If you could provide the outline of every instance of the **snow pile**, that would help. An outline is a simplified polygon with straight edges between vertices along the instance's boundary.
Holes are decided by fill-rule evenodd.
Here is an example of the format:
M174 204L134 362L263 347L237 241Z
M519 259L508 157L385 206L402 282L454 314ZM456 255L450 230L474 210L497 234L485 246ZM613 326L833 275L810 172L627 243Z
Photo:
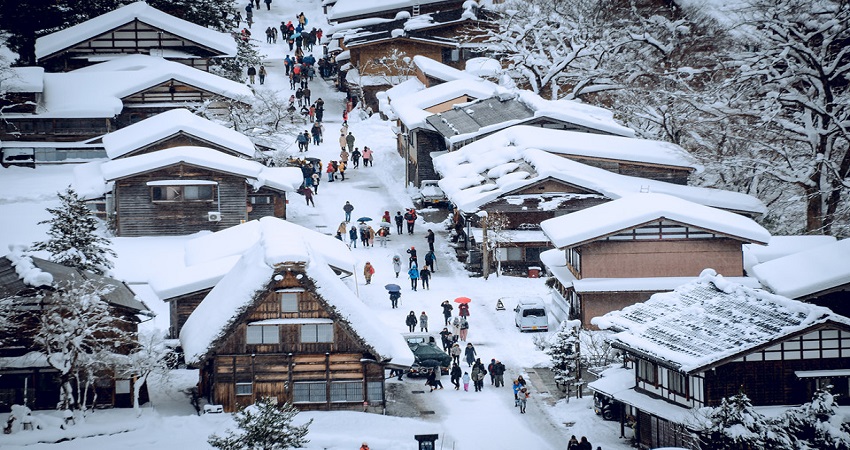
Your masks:
M592 319L593 324L603 329L609 329L616 332L610 339L616 345L666 361L686 372L701 370L716 362L823 323L833 322L848 326L850 319L833 313L827 308L811 305L730 282L710 269L706 269L697 281L676 288L674 292L654 294L649 300Z
M111 31L136 20L177 36L186 38L200 45L220 52L220 56L235 56L237 52L236 44L232 37L225 33L218 32L170 15L156 9L141 1L125 6L60 31L38 38L35 45L35 54L37 59L41 59L81 42Z
M434 3L438 3L445 2L445 0L390 0L374 1L352 0L338 0L329 12L328 17L328 21L344 21L348 18L369 15L380 15L384 13L411 8L415 5L428 5Z
M744 245L744 267L747 272L750 272L753 266L796 253L824 245L833 244L838 241L835 237L823 235L785 236L777 236L773 235L768 245L752 244L748 244Z
M44 84L44 69L40 67L12 67L8 69L10 75L3 80L0 92L33 93L38 93L43 92Z
M246 157L251 158L255 156L255 147L248 137L236 131L196 115L185 109L180 108L167 111L107 134L102 139L106 152L110 159L115 159L142 147L159 141L182 132L229 149Z
M10 253L5 256L11 263L19 277L25 284L35 287L47 286L51 286L54 280L52 274L43 271L35 265L31 257L24 254L26 247L18 245L14 245L10 247Z
M845 239L834 243L818 246L809 250L796 253L757 265L752 268L753 275L774 293L791 298L801 298L844 285L850 285L850 239Z
M502 71L502 67L498 60L492 58L482 57L475 58L472 58L466 61L465 68L465 72L478 76L497 77Z
M108 182L182 163L242 176L256 189L263 186L287 192L296 192L303 181L303 176L299 168L269 168L257 162L234 157L208 148L187 146L177 147L106 162L95 162L79 166L75 170L75 187L83 198L96 198L111 190Z
M621 136L631 138L635 137L635 133L632 129L619 124L614 120L612 111L602 108L567 99L555 100L547 100L530 91L518 90L519 99L535 111L535 117L545 117L552 118Z
M557 248L568 248L615 233L661 219L673 221L707 230L748 242L767 243L770 239L769 232L751 219L731 212L698 204L669 195L649 193L640 193L621 198L613 201L541 222L541 228Z
M413 62L420 71L427 77L433 78L445 82L456 80L480 80L480 78L474 74L462 71L449 66L427 57L420 55L413 56Z

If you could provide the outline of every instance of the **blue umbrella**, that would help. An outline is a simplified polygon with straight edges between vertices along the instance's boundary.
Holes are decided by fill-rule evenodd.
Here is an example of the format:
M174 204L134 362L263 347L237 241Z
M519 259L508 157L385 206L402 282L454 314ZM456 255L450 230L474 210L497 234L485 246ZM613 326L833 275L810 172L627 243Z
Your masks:
M374 219L367 217L362 217L356 220L359 222L366 222L371 221Z
M387 284L384 288L391 292L400 292L401 289L400 286L399 286L395 284Z

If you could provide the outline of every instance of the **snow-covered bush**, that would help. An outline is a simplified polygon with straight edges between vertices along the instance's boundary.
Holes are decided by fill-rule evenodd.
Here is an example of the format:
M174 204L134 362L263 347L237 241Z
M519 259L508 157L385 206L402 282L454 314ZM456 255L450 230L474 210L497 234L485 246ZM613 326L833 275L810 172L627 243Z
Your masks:
M288 403L280 405L274 398L263 398L252 405L241 409L233 415L238 428L236 431L228 430L226 436L222 437L214 434L209 437L208 443L215 448L225 450L259 449L268 450L283 450L291 448L300 448L310 441L305 438L312 419L303 425L297 427L291 423L299 411L295 407Z
M557 332L551 339L546 353L550 356L552 365L551 369L554 373L555 382L561 385L565 385L580 378L580 373L578 372L580 360L580 354L579 333L580 321L576 320L562 322Z

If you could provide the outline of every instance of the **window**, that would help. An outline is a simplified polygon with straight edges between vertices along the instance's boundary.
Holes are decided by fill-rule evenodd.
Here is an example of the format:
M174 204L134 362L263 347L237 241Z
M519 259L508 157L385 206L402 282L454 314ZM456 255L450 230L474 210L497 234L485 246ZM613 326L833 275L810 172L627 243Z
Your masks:
M281 312L286 313L296 313L299 311L298 306L298 302L299 296L297 292L279 292L278 295L280 296L281 304Z
M246 395L252 395L252 383L236 383L236 394L237 396Z
M325 402L327 401L326 390L326 382L294 382L293 399L294 397L293 403L310 403Z
M332 382L330 386L330 394L331 402L362 402L364 398L363 393L363 386L362 381L349 381L345 382Z
M658 380L657 375L657 366L653 363L643 360L638 360L638 379L656 385Z
M383 383L380 381L368 381L367 384L367 400L371 403L381 403L383 400Z
M247 328L246 344L279 344L279 330L277 325L248 325Z
M187 185L183 186L151 186L151 197L153 202L171 202L210 201L214 201L214 190L213 185Z
M502 247L495 250L499 261L522 261L522 248L518 247Z
M301 343L332 343L334 339L333 332L333 324L305 324L301 326Z
M687 378L684 374L671 370L667 370L667 378L668 386L669 390L675 393L682 395L687 395Z
M263 195L259 196L250 196L248 197L249 201L249 203L253 205L260 204L272 204L272 197L268 195Z

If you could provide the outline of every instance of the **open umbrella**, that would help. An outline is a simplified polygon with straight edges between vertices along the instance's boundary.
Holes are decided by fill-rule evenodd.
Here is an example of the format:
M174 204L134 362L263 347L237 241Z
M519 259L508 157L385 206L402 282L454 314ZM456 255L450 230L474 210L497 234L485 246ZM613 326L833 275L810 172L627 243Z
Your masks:
M400 292L401 288L396 284L389 284L385 285L385 289L386 289L391 292Z
M454 302L458 303L467 304L471 302L471 299L467 297L459 297L455 299Z
M359 222L366 222L374 220L368 217L362 217L356 220Z

